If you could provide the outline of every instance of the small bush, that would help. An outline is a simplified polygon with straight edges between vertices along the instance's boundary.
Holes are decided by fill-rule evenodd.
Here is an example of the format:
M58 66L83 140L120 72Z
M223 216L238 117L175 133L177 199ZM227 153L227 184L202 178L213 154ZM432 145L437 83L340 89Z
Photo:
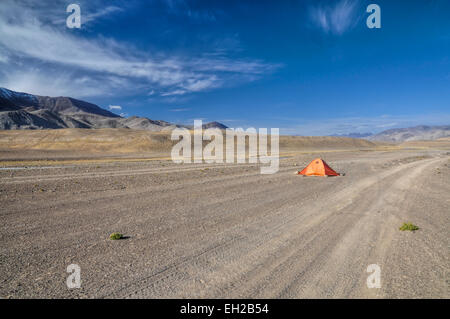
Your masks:
M124 238L123 234L115 232L116 233L113 233L108 237L112 240L119 240Z
M415 231L419 229L419 227L411 223L404 223L399 229L399 230L404 231Z

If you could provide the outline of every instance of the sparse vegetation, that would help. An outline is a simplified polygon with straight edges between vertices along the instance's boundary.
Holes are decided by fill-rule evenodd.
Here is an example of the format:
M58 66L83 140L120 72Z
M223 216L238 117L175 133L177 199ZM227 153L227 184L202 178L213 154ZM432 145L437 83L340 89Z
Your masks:
M399 230L404 231L415 231L419 229L419 227L411 223L404 223L399 229Z
M117 232L113 232L115 233L110 234L109 238L112 240L119 240L124 238L123 234Z

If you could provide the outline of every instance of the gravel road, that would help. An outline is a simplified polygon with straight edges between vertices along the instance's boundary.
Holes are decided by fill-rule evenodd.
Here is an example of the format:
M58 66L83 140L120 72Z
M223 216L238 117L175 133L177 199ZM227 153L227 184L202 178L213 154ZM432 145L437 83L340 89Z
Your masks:
M294 174L318 154L300 154L282 159L279 173L271 175L261 175L258 167L252 164L226 165L177 165L167 161L125 162L49 166L37 169L0 169L0 242L0 297L9 298L288 298L449 298L449 265L450 158L445 151L403 151L366 152L332 152L320 154L332 168L346 175L338 177L302 177ZM66 285L66 267L75 263L81 267L81 289L68 289ZM368 288L366 282L369 275L366 268L373 263L380 267L381 288ZM398 229L405 222L412 222L421 228L415 232L403 232ZM108 237L111 232L121 232L127 236L125 240L111 241Z

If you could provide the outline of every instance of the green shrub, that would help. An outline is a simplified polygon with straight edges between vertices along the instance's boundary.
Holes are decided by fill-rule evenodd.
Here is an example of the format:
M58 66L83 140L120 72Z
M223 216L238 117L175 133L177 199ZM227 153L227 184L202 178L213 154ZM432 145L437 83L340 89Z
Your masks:
M404 231L415 231L419 229L419 227L411 223L404 223L399 229L399 230Z
M123 237L123 234L115 232L115 233L110 234L109 238L112 240L118 240L123 239L124 235Z

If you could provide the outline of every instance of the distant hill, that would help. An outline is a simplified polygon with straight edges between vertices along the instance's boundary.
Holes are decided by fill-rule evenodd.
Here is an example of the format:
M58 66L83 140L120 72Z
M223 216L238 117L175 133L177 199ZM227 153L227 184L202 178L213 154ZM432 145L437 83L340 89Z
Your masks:
M372 141L393 142L398 143L410 141L429 140L434 140L447 137L450 137L450 125L445 126L418 126L406 128L393 129L387 130L371 136L367 138Z
M450 137L450 126L428 126L423 125L419 126L405 128L399 128L386 130L376 134L368 133L359 133L337 134L329 135L335 137L346 137L353 138L364 139L372 141L400 143L410 141L419 141L434 140L447 137Z
M346 134L334 134L329 136L337 137L341 137L358 138L366 138L373 135L373 133L350 133Z
M68 152L73 155L102 153L103 154L127 154L147 152L154 152L170 158L172 147L178 141L172 141L170 132L166 131L152 132L141 130L117 129L106 128L93 130L85 129L43 130L0 130L0 155L2 151L31 151ZM318 137L280 136L279 144L280 152L299 152L341 150L364 150L377 148L381 143L358 139L331 137Z
M213 122L207 123L203 125L203 129L213 128L224 129L228 128L228 127L221 123L215 121Z
M41 96L25 93L12 91L5 88L0 88L0 129L7 130L76 128L87 128L91 129L108 128L125 128L155 131L169 130L178 127L184 127L189 128L189 126L178 125L159 120L153 120L143 117L132 116L127 118L117 115L94 104L68 97L55 97ZM218 122L211 122L203 125L206 128L215 128L224 129L228 127Z

